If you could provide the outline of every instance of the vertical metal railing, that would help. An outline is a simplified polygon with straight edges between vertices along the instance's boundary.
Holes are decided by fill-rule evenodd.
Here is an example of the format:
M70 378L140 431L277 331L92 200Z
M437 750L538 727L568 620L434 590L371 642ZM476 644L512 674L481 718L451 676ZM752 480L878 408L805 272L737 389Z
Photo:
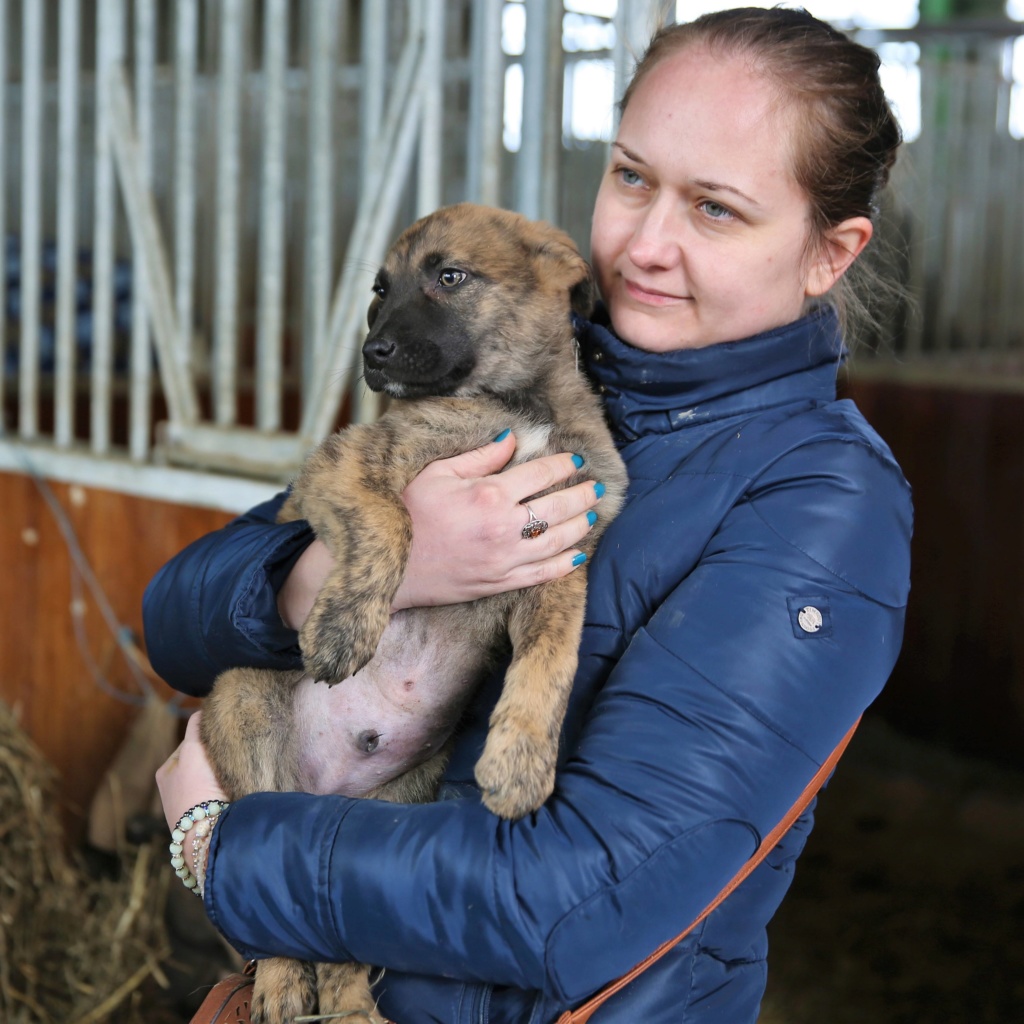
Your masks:
M59 92L56 299L55 408L54 443L59 448L68 449L72 444L75 364L75 288L76 278L79 93L80 0L60 0L59 57L60 67Z
M566 166L596 181L605 146L566 149L563 122L562 0L525 0L525 51L506 55L501 40L506 0L373 0L354 19L346 0L264 0L51 0L13 4L0 0L0 226L17 279L18 323L0 322L0 469L11 429L23 445L122 461L135 472L162 459L244 473L288 474L308 445L335 426L341 406L356 420L375 416L378 403L358 383L359 348L373 268L404 219L467 197L558 220L585 242L584 201L567 203ZM902 214L912 228L909 282L923 296L921 329L909 328L903 350L914 358L962 351L968 339L987 351L1020 350L1023 145L981 123L1003 117L1008 84L993 55L1000 41L946 39L921 42L923 134L908 149L910 173L898 182ZM614 47L570 58L610 60L618 95L661 7L659 0L622 0L614 13ZM502 145L505 70L512 61L525 65L522 145L516 153ZM164 405L167 423L154 448L154 420Z
M249 5L243 0L221 0L219 63L217 71L217 101L216 224L215 257L216 279L213 333L213 405L215 422L222 426L233 425L237 419L236 378L238 365L239 241L239 220L241 101L245 23Z
M286 117L286 66L288 50L288 31L286 0L268 0L264 12L263 59L261 86L263 113L263 149L260 206L258 283L258 320L256 340L256 425L260 430L275 431L281 427L281 371L284 324L284 269Z
M196 263L196 81L198 57L198 0L177 0L175 7L174 44L174 91L175 97L173 135L174 139L173 203L174 301L177 327L176 358L183 373L193 366L194 354L193 324L195 303Z
M309 56L309 106L306 148L307 159L305 232L306 240L303 259L302 327L302 353L315 353L320 346L326 329L333 275L334 163L331 141L333 135L331 124L334 89L334 70L337 65L339 3L335 0L326 0L310 7L307 36L307 49ZM364 33L364 40L373 32L381 37L381 45L371 47L375 55L379 52L380 75L383 69L383 37L384 21L370 18ZM304 358L301 394L305 402L315 387L312 358ZM361 109L360 126L379 123L376 112L364 104ZM368 52L363 49L363 73L368 73L370 61ZM365 137L360 146L361 159L365 161L367 150Z
M116 198L113 156L112 107L113 80L124 57L125 9L122 0L107 0L97 6L97 41L95 83L95 137L93 271L90 402L90 446L95 455L107 455L111 450L113 362L113 310Z
M21 309L35 312L39 308L41 293L40 277L42 244L41 214L43 49L44 45L44 4L36 3L23 8L23 89L22 158ZM19 358L19 434L25 440L35 440L39 426L39 319L36 314L22 318Z
M152 357L149 324L150 295L147 269L150 261L145 251L135 246L132 256L133 295L130 351L129 450L132 459L141 460L148 456L151 414ZM153 109L156 37L155 0L134 0L134 74L136 158L140 188L150 193L153 165Z

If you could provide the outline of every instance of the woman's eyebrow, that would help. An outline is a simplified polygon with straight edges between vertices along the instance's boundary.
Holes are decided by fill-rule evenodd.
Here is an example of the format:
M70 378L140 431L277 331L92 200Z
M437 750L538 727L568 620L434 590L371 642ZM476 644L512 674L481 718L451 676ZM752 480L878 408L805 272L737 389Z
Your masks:
M629 149L620 142L617 141L613 143L613 148L616 148L620 150L626 158L634 162L642 164L646 162L640 156Z
M709 191L725 191L735 194L754 206L760 206L761 204L753 198L734 186L723 183L697 179L693 179L692 183L699 188Z

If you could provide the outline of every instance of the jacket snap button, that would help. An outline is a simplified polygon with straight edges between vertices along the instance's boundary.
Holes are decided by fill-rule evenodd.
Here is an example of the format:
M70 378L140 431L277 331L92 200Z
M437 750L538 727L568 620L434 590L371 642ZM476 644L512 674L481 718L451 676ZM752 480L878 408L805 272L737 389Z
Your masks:
M814 633L820 629L823 623L823 618L820 611L816 608L812 606L805 606L798 614L798 624L805 632Z

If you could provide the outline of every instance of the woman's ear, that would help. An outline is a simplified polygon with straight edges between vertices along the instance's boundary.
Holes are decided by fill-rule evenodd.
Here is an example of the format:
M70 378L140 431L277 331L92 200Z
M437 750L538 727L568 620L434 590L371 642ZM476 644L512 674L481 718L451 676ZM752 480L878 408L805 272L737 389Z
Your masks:
M807 297L821 296L831 289L859 255L872 237L874 228L870 219L866 217L854 217L846 220L828 231L818 253L809 270L805 291Z

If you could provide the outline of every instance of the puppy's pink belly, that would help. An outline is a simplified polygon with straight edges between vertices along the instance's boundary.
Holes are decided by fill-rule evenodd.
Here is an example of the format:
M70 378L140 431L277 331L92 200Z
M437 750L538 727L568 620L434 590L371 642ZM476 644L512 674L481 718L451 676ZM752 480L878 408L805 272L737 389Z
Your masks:
M392 617L373 660L357 673L332 687L305 678L297 685L294 725L299 748L299 765L305 791L360 796L434 755L449 737L470 692L480 680L486 656L479 643L467 644L465 635L430 628L438 617L431 609L406 611Z

